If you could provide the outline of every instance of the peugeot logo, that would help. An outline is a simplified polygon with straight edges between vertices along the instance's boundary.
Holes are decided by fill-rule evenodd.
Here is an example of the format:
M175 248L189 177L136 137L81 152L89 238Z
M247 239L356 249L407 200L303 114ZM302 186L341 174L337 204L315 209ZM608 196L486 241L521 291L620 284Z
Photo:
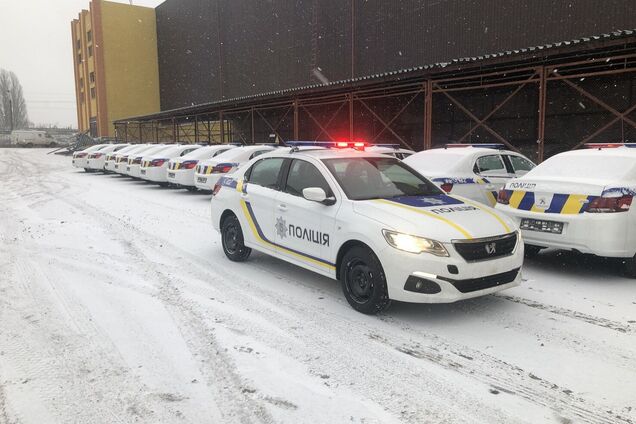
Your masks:
M490 243L485 244L485 248L486 252L488 255L492 255L496 253L496 243L494 242Z

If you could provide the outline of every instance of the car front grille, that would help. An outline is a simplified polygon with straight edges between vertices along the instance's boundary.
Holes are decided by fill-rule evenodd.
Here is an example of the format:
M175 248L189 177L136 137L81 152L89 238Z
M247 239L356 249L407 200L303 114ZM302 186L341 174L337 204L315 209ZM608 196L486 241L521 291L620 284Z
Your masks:
M510 255L514 250L517 243L517 233L515 232L501 236L471 240L454 241L453 244L456 250L466 261L470 262L494 259L504 256Z
M471 279L455 280L439 277L439 278L449 282L462 293L468 293L495 287L513 282L516 278L521 268L517 268L510 271L485 277Z

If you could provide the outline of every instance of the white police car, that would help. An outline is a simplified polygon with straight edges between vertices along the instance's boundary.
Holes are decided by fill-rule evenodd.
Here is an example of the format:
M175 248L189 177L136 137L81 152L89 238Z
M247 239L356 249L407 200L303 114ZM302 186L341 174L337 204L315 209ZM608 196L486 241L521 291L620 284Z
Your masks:
M447 193L459 195L495 207L498 191L512 178L522 176L535 166L529 159L518 153L502 149L504 145L498 144L477 144L473 145L459 144L450 144L443 148L433 149L419 152L404 159L407 164L431 180L443 189Z
M115 170L114 166L118 155L124 155L128 152L132 151L142 145L130 144L116 151L111 152L106 155L104 163L104 172L114 172Z
M429 303L452 302L496 292L519 284L524 248L514 221L502 214L476 202L448 195L395 157L350 149L320 148L334 143L298 143L295 147L278 149L254 159L231 174L220 179L214 188L211 204L211 217L214 228L220 232L224 252L232 261L245 261L255 249L340 281L346 298L353 308L364 313L377 313L388 306L391 299L408 302Z
M88 165L88 155L110 145L108 144L101 144L97 145L91 146L81 151L74 152L72 156L72 167L86 169L84 170L89 171L87 167Z
M113 154L129 146L129 144L114 144L106 146L99 150L89 154L87 157L87 168L94 171L104 171L107 158Z
M140 165L140 177L146 181L155 182L166 186L168 182L167 180L168 166L170 160L181 157L195 151L201 147L200 145L172 145L171 147L160 151L150 155L144 156Z
M366 151L374 153L379 153L388 155L393 156L399 159L403 160L412 155L416 152L408 149L401 148L396 144L374 144L369 146L365 148Z
M126 169L127 167L129 157L157 145L143 144L132 145L130 149L128 148L114 155L114 160L112 165L112 171L123 175L127 175Z
M533 254L545 247L579 251L605 257L627 258L627 272L636 277L636 210L631 207L633 198L636 193L636 149L636 145L604 144L589 144L587 149L566 152L553 156L522 177L510 181L499 194L497 209L514 218L521 228L529 253Z
M140 178L140 169L143 158L150 155L153 155L167 149L171 148L173 145L157 144L159 145L150 145L146 148L133 154L128 155L127 163L124 174L129 176L133 178Z
M200 162L195 169L194 182L197 189L207 191L211 191L220 177L235 171L240 165L264 153L274 150L276 145L251 145L249 146L237 147L208 160Z
M194 175L195 169L199 162L207 160L217 156L231 149L236 147L236 145L230 144L223 144L221 145L215 145L205 146L198 149L181 157L170 160L168 165L167 178L168 183L178 187L183 187L193 192L197 189L194 182Z

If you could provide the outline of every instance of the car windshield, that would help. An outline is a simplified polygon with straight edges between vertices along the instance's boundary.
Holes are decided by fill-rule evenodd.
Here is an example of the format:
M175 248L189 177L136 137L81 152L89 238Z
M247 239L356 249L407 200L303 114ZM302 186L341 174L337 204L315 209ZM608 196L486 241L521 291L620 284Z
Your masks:
M421 176L399 160L392 157L357 157L353 158L346 158L324 159L323 161L340 185L349 199L354 200L385 199L406 196L426 196L442 194L441 190L432 183Z
M596 155L579 155L565 154L552 157L541 164L526 174L529 178L536 177L562 177L587 178L591 177L590 170L593 170L594 177L611 180L636 177L636 158L626 156Z

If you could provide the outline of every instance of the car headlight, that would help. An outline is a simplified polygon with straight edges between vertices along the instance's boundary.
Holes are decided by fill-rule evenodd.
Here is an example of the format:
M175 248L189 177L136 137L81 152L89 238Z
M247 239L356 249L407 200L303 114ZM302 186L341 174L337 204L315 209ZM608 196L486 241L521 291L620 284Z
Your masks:
M388 244L399 250L418 254L423 252L432 254L438 256L450 256L443 244L437 241L425 238L410 235L384 229L382 232Z

